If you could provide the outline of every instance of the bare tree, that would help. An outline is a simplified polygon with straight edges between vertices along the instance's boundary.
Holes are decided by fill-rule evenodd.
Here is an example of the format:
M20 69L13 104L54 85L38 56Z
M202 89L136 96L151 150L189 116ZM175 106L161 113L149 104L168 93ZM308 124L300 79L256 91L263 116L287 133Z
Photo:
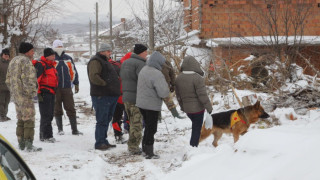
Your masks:
M171 1L165 0L167 1L159 1L155 2L154 15L154 23L155 30L154 34L155 46L155 50L161 51L162 53L166 55L169 60L173 60L175 67L179 68L181 60L181 55L184 55L185 50L183 41L178 39L184 33L183 16L184 18L183 10L183 6L179 3L175 3ZM137 10L132 8L132 12L135 18L127 23L127 31L121 33L119 38L125 41L121 41L126 43L120 47L124 47L126 52L132 48L134 44L139 42L141 43L148 44L148 38L149 34L148 29L148 22L145 17L148 17L148 1L144 0L145 1L139 1L141 9L138 11ZM131 1L127 1L129 5ZM140 11L140 15L136 13Z
M58 2L53 2L53 0L22 0L18 1L12 0L7 0L8 8L8 25L9 29L8 32L9 40L11 47L11 53L15 56L17 46L23 41L29 41L34 43L37 38L41 33L50 23L50 19L55 12L56 11Z

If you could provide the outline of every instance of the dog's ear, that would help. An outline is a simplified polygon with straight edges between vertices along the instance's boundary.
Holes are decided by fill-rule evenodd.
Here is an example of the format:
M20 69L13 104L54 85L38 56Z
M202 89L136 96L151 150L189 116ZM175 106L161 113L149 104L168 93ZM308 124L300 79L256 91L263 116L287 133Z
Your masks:
M258 101L254 104L254 108L259 108L260 106L260 101Z

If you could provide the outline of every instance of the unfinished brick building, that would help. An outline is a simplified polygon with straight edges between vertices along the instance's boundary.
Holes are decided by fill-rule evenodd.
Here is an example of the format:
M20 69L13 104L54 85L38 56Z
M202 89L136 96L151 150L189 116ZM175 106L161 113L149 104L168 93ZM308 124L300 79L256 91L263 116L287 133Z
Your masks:
M287 44L282 50L289 48L299 46L299 50L306 58L310 58L313 65L320 70L320 63L319 59L320 49L320 0L181 0L185 8L185 19L186 31L190 32L195 30L199 31L198 35L208 47L214 43L214 53L216 56L215 63L217 66L221 65L221 58L226 59L229 64L233 64L240 59L247 57L252 53L261 52L268 52L271 46L278 47L283 44ZM312 70L307 67L304 60L299 57L294 60L301 66L306 67L305 72L311 75L315 74Z

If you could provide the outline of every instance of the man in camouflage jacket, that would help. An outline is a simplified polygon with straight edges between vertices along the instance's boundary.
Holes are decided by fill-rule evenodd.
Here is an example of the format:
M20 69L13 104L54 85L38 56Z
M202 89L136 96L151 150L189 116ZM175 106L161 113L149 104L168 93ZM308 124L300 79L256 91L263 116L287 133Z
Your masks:
M12 98L15 104L17 117L18 121L17 124L16 133L18 140L20 149L23 150L27 147L27 151L39 151L42 149L33 146L34 133L35 121L35 109L33 101L33 97L37 95L37 84L36 71L32 63L32 59L34 54L33 45L29 43L22 42L19 47L19 52L18 56L14 57L11 61L7 70L6 83L11 93Z
M165 63L165 64L162 65L162 70L161 70L168 84L169 89L171 93L170 94L168 97L163 99L168 109L169 109L173 116L174 117L181 119L183 119L183 117L181 117L176 109L176 106L173 101L173 93L175 89L175 82L176 76L173 67L169 61L167 59ZM159 112L161 113L161 111ZM161 116L161 114L159 115Z

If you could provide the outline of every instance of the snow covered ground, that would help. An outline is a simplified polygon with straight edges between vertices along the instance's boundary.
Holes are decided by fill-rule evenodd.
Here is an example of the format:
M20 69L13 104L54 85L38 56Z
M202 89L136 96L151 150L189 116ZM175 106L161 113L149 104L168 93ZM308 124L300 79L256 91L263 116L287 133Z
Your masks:
M94 142L95 116L90 115L91 101L89 93L89 84L86 72L86 65L76 64L80 77L80 92L74 96L76 101L78 120L78 129L83 132L83 136L71 136L71 129L67 117L63 119L65 135L61 136L57 135L57 126L53 120L54 136L58 142L52 144L39 141L39 121L40 117L37 102L35 105L37 110L36 121L36 128L34 145L44 148L42 152L32 153L18 150L18 146L15 133L16 125L14 104L10 103L8 116L14 120L0 123L0 133L10 141L24 159L39 180L61 180L76 179L80 180L131 179L185 179L217 179L232 180L236 179L247 180L271 180L320 180L320 174L318 170L320 166L320 119L320 109L309 110L306 115L298 115L290 108L277 109L268 113L278 118L282 125L261 129L255 125L234 145L232 136L225 134L219 142L219 146L215 148L211 145L213 137L208 138L196 148L189 147L189 142L191 131L191 122L188 118L182 119L174 119L164 104L163 106L162 121L158 126L158 132L156 133L155 152L161 156L159 160L147 160L140 156L132 156L127 153L127 144L118 144L116 148L106 151L98 151L93 148ZM111 143L115 142L112 129L109 127L108 138ZM240 108L232 96L229 101L232 108ZM285 118L288 113L293 113L297 120L292 121ZM221 105L214 105L214 112L225 110ZM240 97L251 94L249 91L237 91ZM221 95L215 94L214 101L222 103ZM261 98L267 100L267 94L258 94Z

